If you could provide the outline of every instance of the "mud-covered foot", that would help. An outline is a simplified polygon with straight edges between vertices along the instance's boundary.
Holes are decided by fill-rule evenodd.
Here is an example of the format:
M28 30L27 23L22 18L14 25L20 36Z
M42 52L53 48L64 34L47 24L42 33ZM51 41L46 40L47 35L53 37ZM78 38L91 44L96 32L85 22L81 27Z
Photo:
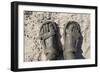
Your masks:
M64 55L64 59L76 59L77 58L76 54L79 49L82 49L79 47L82 43L79 42L83 40L81 39L82 37L81 33L80 26L77 22L73 21L69 21L67 25L65 25L64 32L64 49L63 53ZM81 54L79 51L78 55L82 55L82 51ZM80 43L80 44L79 45L79 43Z
M40 36L41 44L44 46L45 50L45 54L47 58L47 60L57 60L58 57L60 52L58 51L60 51L58 46L59 46L57 42L57 38L58 34L57 36L58 31L57 33L57 27L55 22L48 21L44 23L40 29ZM60 47L60 49L61 49L61 48Z

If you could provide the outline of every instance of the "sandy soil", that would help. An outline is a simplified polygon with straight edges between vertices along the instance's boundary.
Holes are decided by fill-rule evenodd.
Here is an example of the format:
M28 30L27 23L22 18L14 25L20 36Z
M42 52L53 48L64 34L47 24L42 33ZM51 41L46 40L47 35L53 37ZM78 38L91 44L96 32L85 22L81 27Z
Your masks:
M77 13L78 14L72 13L67 13L51 12L40 12L28 11L24 11L24 61L27 62L42 60L46 60L46 57L44 53L45 50L44 49L40 42L40 41L38 37L39 37L39 31L41 26L45 21L49 20L53 21L57 23L60 29L61 39L62 46L64 44L63 35L63 31L64 25L68 23L68 21L75 21L79 23L81 28L81 32L83 37L83 41L82 48L83 54L82 52L83 56L87 59L90 58L90 14L86 14L82 13L83 14Z

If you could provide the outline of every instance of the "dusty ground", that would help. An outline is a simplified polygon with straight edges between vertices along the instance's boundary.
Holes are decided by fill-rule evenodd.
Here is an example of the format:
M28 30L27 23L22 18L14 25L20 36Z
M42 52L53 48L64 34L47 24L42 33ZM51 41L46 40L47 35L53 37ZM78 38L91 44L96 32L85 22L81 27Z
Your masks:
M82 13L83 14L77 13L78 14L71 13L67 13L51 12L40 12L28 11L24 11L24 60L25 62L38 61L38 59L42 60L46 60L46 56L44 54L44 49L40 42L39 38L38 40L39 35L39 31L41 26L45 21L50 20L56 22L60 28L61 40L62 45L64 44L63 41L64 43L63 38L63 31L64 25L68 23L68 21L75 21L79 23L81 28L81 32L83 37L83 42L82 47L83 55L86 59L89 58L90 58L90 14L86 14Z

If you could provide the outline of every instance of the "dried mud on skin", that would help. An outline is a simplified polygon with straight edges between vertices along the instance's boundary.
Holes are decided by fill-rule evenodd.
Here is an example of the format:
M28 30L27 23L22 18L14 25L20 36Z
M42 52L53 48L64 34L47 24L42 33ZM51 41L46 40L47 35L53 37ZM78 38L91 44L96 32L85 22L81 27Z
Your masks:
M70 21L75 21L79 23L80 25L81 31L83 38L82 48L81 48L83 52L82 54L86 59L90 58L90 49L91 51L90 44L90 14L78 13L77 14L73 13L68 13L52 12L45 12L29 11L24 11L24 49L23 47L24 51L24 62L40 61L44 61L47 60L46 57L45 53L44 55L45 49L44 50L43 45L41 45L39 37L40 26L41 27L43 23L49 20L57 23L60 29L61 40L62 46L64 45L63 32L64 34L63 29L65 25L66 24Z

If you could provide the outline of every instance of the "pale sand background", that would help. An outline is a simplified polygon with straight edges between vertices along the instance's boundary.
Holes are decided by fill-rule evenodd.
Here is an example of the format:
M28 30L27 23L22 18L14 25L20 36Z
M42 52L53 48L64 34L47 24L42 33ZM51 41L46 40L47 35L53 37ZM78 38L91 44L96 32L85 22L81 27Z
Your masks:
M40 28L43 23L48 20L50 20L56 22L60 28L61 40L62 45L64 44L63 41L63 31L64 25L68 23L68 21L76 21L80 24L82 36L83 36L83 41L82 48L83 54L82 52L83 56L87 59L88 58L90 58L90 49L91 51L90 46L90 14L86 14L82 13L83 14L77 13L78 14L72 13L68 13L52 12L44 12L24 11L24 60L25 62L38 61L38 59L42 60L46 60L46 56L44 54L44 48L43 50L41 43L40 45L40 40L38 39L39 33Z

